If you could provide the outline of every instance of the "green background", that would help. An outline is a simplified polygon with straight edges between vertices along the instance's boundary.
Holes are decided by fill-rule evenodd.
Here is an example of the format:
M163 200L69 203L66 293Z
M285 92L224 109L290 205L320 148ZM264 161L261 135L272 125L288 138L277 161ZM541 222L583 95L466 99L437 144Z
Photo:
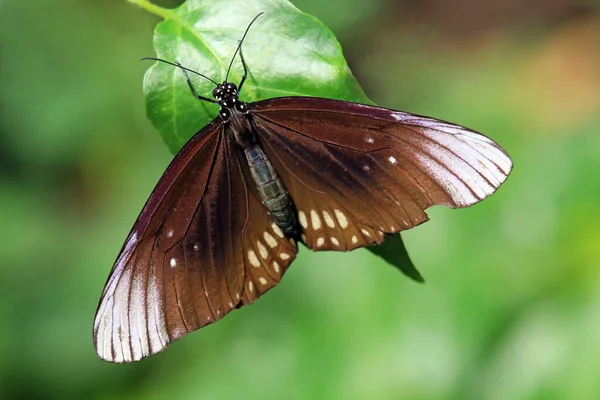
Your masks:
M147 119L141 81L148 66L137 59L153 55L152 32L159 19L124 1L42 0L0 0L0 399L57 399L76 398L145 399L247 398L254 399L600 399L600 20L591 3L583 1L524 2L520 1L421 1L297 0L293 4L323 21L336 34L351 68L368 97L380 105L454 121L486 133L504 146L512 156L516 167L505 185L493 197L467 210L432 209L431 221L403 235L412 258L428 283L417 285L364 249L349 254L301 252L280 285L255 304L177 342L164 353L133 365L111 365L97 360L91 341L92 320L99 296L117 252L148 195L172 156Z

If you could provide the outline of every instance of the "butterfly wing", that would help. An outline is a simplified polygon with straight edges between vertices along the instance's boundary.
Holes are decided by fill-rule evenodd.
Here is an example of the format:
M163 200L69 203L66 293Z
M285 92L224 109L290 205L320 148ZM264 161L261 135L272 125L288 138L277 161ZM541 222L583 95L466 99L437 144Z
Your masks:
M264 150L285 184L298 211L298 219L303 229L303 240L312 250L348 250L381 242L385 235L411 228L427 220L424 210L434 205L443 204L453 208L470 206L491 195L506 179L512 167L512 162L504 150L489 138L466 128L431 118L372 106L320 98L293 97L271 99L251 104L251 110Z
M112 270L100 300L94 323L93 336L95 346L100 359L112 362L131 362L147 357L164 349L171 342L190 332L221 318L233 309L250 303L277 283L296 254L297 248L271 222L256 195L248 186L239 163L238 151L225 135L221 120L215 120L192 138L174 159L152 193L126 241Z

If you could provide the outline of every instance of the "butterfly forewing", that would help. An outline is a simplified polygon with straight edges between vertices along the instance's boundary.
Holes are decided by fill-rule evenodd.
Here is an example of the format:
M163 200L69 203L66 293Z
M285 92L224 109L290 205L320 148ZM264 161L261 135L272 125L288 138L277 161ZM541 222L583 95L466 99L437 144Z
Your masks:
M164 268L165 254L173 240L179 240L184 236L196 206L188 202L198 203L205 191L209 173L193 175L190 171L209 169L215 159L220 127L216 124L212 124L203 129L204 135L195 137L190 143L186 152L181 152L176 161L171 164L152 193L124 245L112 270L102 295L94 323L94 341L98 355L104 360L119 362L134 360L158 352L170 342L170 334L176 336L182 328L172 322L172 313L166 306L172 296L168 296L173 283L165 280ZM177 225L178 220L183 222Z
M513 165L504 151L494 142L482 135L463 127L434 119L377 107L326 99L295 97L271 99L252 104L252 111L265 151L283 180L294 202L307 246L315 250L347 250L383 241L384 234L392 234L415 226L427 220L424 210L433 205L444 204L453 208L469 206L492 194L507 177Z
M106 361L119 362L135 361L161 351L171 342L190 332L219 319L233 309L252 302L278 282L297 253L296 246L274 225L246 181L237 149L220 122L209 125L189 142L176 157L160 180L139 217L114 266L101 298L94 324L94 341L98 355Z

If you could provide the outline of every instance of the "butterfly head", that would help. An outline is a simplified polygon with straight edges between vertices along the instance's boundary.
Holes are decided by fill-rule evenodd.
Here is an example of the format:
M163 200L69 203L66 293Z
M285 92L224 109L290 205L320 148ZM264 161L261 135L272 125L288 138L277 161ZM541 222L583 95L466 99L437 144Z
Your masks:
M212 93L213 97L218 101L221 107L232 108L238 101L238 88L234 83L225 82L218 84L215 88Z

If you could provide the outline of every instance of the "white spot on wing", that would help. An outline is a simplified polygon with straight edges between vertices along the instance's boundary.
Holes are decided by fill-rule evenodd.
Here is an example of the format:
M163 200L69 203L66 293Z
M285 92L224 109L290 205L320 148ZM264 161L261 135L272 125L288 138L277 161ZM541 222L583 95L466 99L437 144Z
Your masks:
M361 232L366 236L369 237L371 236L369 231L363 228L361 228Z
M330 239L333 245L334 244L335 246L339 246L340 242L339 241L336 237L331 237Z
M268 257L268 252L266 248L262 243L261 241L257 241L257 245L259 252L260 255L263 259L267 259Z
M259 280L262 285L266 285L267 284L267 280L263 277L260 277Z
M252 293L254 292L254 285L252 281L249 281L248 286L249 292Z
M280 253L280 257L282 260L286 260L290 258L289 254L285 253Z
M395 164L397 163L397 159L393 156L390 156L388 159L391 164Z
M170 265L171 267L175 267L177 264L177 263L175 258L171 258L170 261Z
M317 230L321 228L321 221L317 212L313 209L310 213L311 217L311 222L313 229Z
M261 264L256 254L253 250L249 250L247 254L250 264L255 267L260 267Z
M273 248L277 247L277 242L275 238L269 233L265 231L263 234L263 236L266 242L269 247Z
M345 229L348 225L348 221L345 215L341 210L335 208L334 213L339 224L341 228Z
M356 235L353 235L351 239L352 243L355 244L358 242L358 239Z
M284 238L284 234L282 230L274 223L271 224L272 228L275 234L281 238Z
M325 241L326 240L322 237L320 237L318 238L316 243L318 247L320 247L324 245Z
M330 228L334 228L335 226L335 222L331 216L327 211L323 211L323 217L327 226Z
M367 137L366 140L368 143L372 144L374 143L374 139L371 137Z
M277 261L273 261L273 267L275 271L275 272L279 273L280 271L280 266Z
M306 215L303 211L298 211L298 219L301 226L305 229L308 227Z

